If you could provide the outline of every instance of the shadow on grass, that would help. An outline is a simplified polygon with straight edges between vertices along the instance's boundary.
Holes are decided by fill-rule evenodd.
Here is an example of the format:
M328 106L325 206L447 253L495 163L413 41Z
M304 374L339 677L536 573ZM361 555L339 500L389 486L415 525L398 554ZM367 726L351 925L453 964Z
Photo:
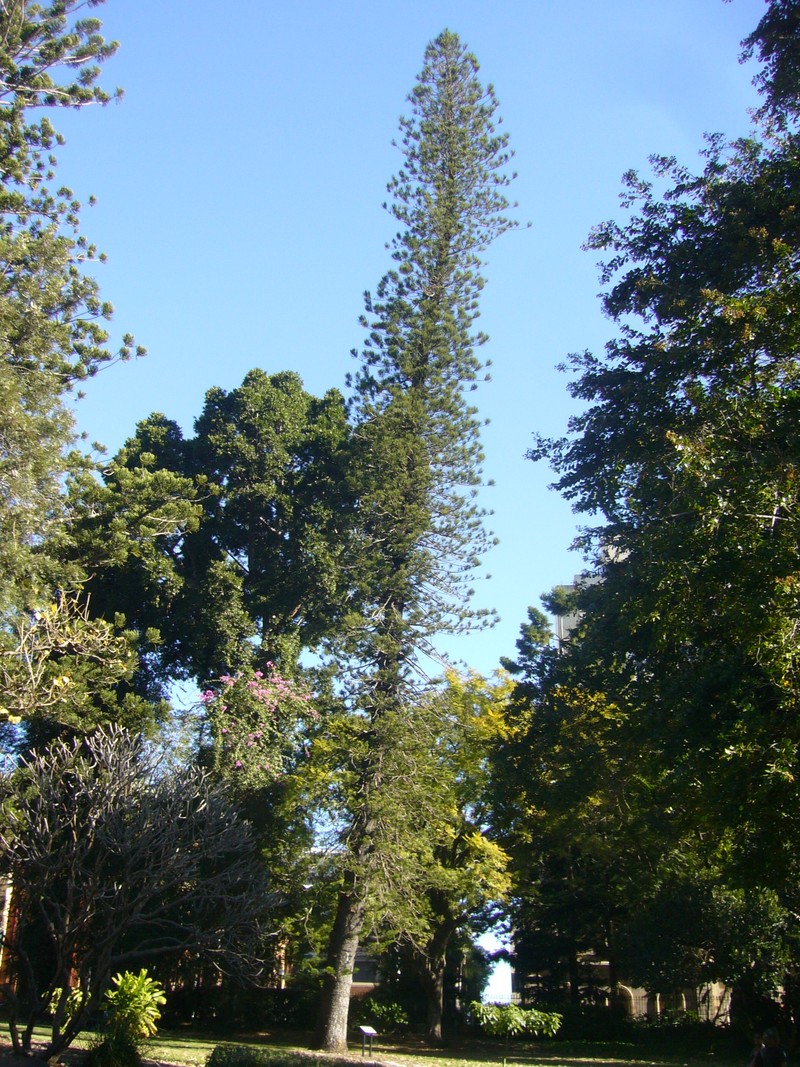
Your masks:
M744 1067L749 1056L723 1035L704 1044L688 1043L680 1036L660 1033L635 1042L609 1041L602 1042L557 1040L533 1042L520 1040L504 1042L475 1038L457 1040L442 1048L431 1047L416 1038L378 1037L374 1043L370 1061L407 1067L421 1064L432 1067L474 1067L479 1064L489 1067L659 1067ZM239 1044L307 1053L311 1042L310 1033L271 1031L261 1033L224 1036L188 1033L162 1033L149 1043L145 1054L148 1061L200 1067L217 1044ZM349 1041L348 1057L355 1061L368 1062L363 1055L360 1039L354 1038Z
M505 1042L476 1038L459 1039L442 1048L434 1048L413 1037L377 1036L370 1059L363 1057L360 1038L350 1039L348 1055L353 1063L393 1065L400 1067L475 1067L480 1064L489 1067L652 1067L745 1067L748 1051L739 1049L722 1034L704 1045L688 1043L679 1036L660 1033L633 1042L552 1040L535 1042L520 1040ZM215 1047L221 1044L235 1044L308 1054L312 1035L304 1031L276 1031L225 1035L187 1031L163 1031L142 1046L143 1057L147 1066L202 1067ZM90 1043L94 1035L86 1031L63 1059L65 1063L79 1067L81 1050ZM10 1042L4 1026L0 1038L0 1058L10 1065ZM35 1036L44 1043L47 1033L43 1030Z

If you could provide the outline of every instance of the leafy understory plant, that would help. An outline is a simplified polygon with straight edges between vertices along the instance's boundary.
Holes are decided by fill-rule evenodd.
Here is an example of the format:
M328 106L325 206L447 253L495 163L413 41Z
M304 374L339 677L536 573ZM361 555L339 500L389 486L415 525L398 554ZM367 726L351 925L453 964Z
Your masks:
M533 1008L526 1009L514 1004L501 1005L472 1002L469 1007L472 1017L488 1036L508 1038L525 1034L532 1037L552 1037L558 1032L563 1018L557 1013L543 1012Z
M143 968L139 973L125 972L112 977L113 988L106 991L105 997L109 1010L108 1035L111 1040L121 1037L129 1037L136 1041L141 1041L155 1035L160 1014L159 1006L166 1003L165 991L157 981L148 976L147 970Z
M84 1067L141 1067L142 1061L140 1046L142 1041L155 1035L160 1014L159 1007L166 1002L164 990L158 982L148 976L144 967L139 973L125 972L112 977L113 988L106 990L105 999L108 1010L108 1017L104 1035L88 1052Z
M63 1011L63 1016L66 1021L70 1020L77 1012L80 1008L82 1003L83 995L79 988L73 988L68 992ZM49 1012L54 1015L58 1008L58 1004L62 997L63 987L56 987L53 991L48 1007Z

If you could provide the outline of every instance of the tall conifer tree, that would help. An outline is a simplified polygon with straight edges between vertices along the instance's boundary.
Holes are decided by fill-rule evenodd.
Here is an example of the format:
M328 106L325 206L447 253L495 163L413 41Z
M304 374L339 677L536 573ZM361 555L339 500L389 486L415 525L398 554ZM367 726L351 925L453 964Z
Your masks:
M487 338L476 330L483 253L494 239L516 224L506 217L509 153L506 135L497 131L495 92L478 81L478 63L452 32L444 31L426 50L423 70L410 96L411 115L401 120L403 166L389 184L389 210L401 227L390 245L394 263L366 304L367 341L352 381L356 440L353 472L359 515L353 613L345 637L345 663L350 670L352 710L347 797L345 869L330 943L317 1038L319 1046L332 1051L345 1047L349 994L356 949L380 877L414 881L408 867L425 861L419 839L425 813L409 810L409 789L414 770L403 757L403 739L410 729L405 711L417 695L419 656L429 652L437 635L456 632L486 621L467 609L471 578L487 539L475 498L482 462L477 413L466 398L484 368L477 351Z
M98 252L79 231L79 204L69 190L56 184L54 152L63 141L49 118L61 108L78 108L110 100L110 95L97 84L101 65L118 47L100 36L101 22L84 11L105 1L59 0L49 3L8 0L0 5L0 414L0 613L6 619L37 600L36 592L53 580L41 542L64 520L63 478L80 460L70 450L75 440L74 421L65 397L76 385L114 358L132 355L132 338L128 337L116 355L108 349L104 321L110 318L112 306L101 300L97 283L85 270Z

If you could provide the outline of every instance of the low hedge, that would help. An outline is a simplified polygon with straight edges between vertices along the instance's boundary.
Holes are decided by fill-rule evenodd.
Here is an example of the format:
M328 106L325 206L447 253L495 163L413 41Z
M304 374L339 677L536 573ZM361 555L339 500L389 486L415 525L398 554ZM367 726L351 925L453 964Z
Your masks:
M323 1067L353 1067L353 1059L339 1058L328 1055L316 1055L312 1053L294 1052L266 1047L262 1048L233 1044L221 1044L215 1048L206 1060L206 1067Z

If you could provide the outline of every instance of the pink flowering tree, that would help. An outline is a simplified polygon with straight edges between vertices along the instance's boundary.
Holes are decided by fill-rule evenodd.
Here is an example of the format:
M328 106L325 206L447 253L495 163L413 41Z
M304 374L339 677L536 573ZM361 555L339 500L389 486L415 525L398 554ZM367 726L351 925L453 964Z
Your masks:
M297 765L308 753L309 732L318 716L310 690L303 682L285 677L268 661L264 669L221 676L201 694L201 703L206 707L214 754L214 769L238 790L250 791L270 785Z

